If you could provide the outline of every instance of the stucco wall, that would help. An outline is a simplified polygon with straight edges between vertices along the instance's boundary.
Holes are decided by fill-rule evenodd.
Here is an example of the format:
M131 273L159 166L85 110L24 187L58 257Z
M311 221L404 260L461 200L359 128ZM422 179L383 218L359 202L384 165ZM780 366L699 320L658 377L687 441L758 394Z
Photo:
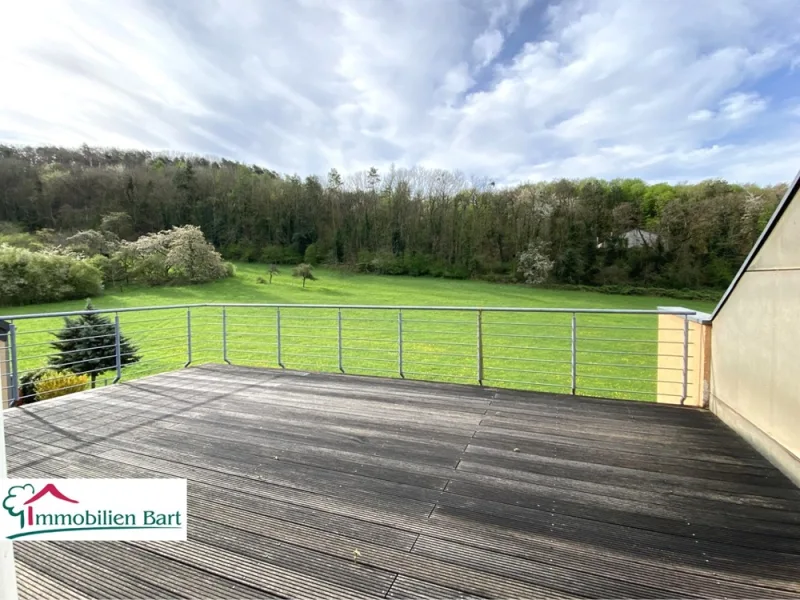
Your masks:
M800 485L800 199L795 199L788 206L750 265L713 321L712 339L710 408L724 421L742 435Z
M683 392L683 374L684 316L659 314L658 328L658 361L657 402L700 407L706 407L708 377L710 369L709 359L711 342L710 335L711 327L707 322L711 315L704 313L698 313L688 318L688 351L686 396L681 403ZM663 310L686 309L682 307L658 307Z

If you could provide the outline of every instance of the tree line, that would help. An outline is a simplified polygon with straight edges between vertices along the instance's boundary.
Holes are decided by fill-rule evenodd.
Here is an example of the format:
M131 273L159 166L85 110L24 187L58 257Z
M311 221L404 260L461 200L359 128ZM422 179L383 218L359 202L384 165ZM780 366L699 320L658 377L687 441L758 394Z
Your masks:
M125 214L127 230L119 234L130 239L188 224L197 226L226 259L282 264L337 264L369 272L520 281L535 273L534 280L573 285L642 286L678 289L721 288L727 286L784 193L786 185L760 186L713 180L692 184L649 184L637 179L579 179L500 186L489 180L470 179L458 172L416 168L371 169L345 178L333 168L326 177L284 175L252 165L208 157L84 147L77 149L0 146L0 222L14 223L28 233L43 230L74 233L90 229L101 230L103 215Z

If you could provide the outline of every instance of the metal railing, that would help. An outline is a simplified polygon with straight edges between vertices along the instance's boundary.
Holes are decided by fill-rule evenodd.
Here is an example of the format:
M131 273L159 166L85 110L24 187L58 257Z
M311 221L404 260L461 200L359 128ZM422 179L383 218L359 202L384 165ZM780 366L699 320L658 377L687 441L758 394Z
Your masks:
M218 362L241 365L465 383L570 394L649 400L655 399L658 383L668 383L681 392L669 394L683 402L691 382L689 322L690 310L621 310L603 309L261 304L195 304L187 305L14 315L0 318L9 323L9 346L4 367L3 391L12 406L73 391L205 363ZM682 328L659 328L659 315L682 316ZM62 316L74 321L68 343L58 342L54 334L65 326Z

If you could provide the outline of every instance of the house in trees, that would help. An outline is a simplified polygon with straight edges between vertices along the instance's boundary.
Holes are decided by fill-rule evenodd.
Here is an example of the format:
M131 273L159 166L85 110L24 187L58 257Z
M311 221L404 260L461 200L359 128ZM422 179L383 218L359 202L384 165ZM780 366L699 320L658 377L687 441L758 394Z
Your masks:
M624 245L628 248L635 248L642 247L653 248L657 243L660 236L656 233L647 231L637 228L625 232L619 235L619 239L624 241ZM597 247L598 249L606 247L606 242L598 242Z
M643 247L641 246L650 247L655 246L659 238L658 234L640 229L636 228L623 233L621 237L626 240L627 247L630 248Z

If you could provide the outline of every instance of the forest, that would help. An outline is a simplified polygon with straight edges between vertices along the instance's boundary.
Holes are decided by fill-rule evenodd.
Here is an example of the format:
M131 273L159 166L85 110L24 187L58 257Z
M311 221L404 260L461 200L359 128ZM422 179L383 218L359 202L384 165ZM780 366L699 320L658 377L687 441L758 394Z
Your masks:
M76 148L0 146L0 226L5 234L47 232L71 235L88 230L99 230L104 216L125 214L130 227L119 236L129 239L186 225L198 226L225 259L279 264L329 264L366 272L514 281L527 279L519 258L535 259L540 281L552 284L720 290L730 281L786 190L784 183L769 187L712 180L691 184L646 183L637 179L600 180L588 178L502 186L488 179L479 180L460 173L418 167L368 171L345 176L333 169L324 177L280 174L254 165L201 156L87 147Z

